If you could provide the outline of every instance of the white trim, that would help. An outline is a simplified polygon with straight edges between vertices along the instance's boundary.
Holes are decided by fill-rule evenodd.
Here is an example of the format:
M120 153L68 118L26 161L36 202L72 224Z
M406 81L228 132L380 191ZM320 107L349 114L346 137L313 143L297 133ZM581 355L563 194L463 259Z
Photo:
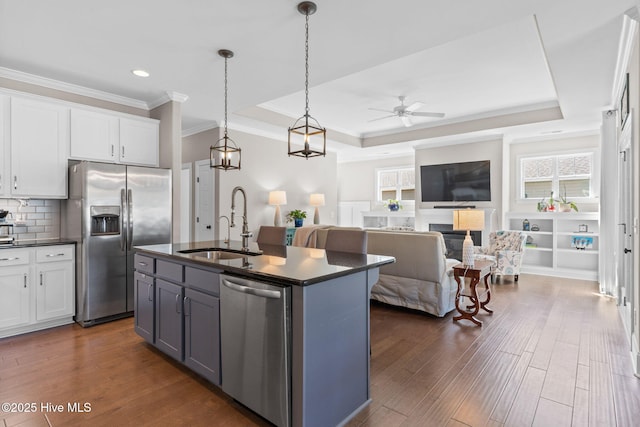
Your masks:
M110 102L141 109L149 110L149 106L147 102L117 95L81 86L39 76L11 69L0 67L0 77L53 89Z
M203 132L216 128L220 128L220 124L215 121L207 123L205 123L182 131L182 136L183 138Z
M153 109L170 101L182 103L186 102L189 98L189 96L178 92L172 91L166 91L161 97L152 102L148 104L148 109Z
M638 20L638 12L637 8L632 8L626 12L623 18L623 24L619 42L617 60L614 75L614 81L611 98L611 103L613 108L617 110L619 101L625 82L626 71L628 68L639 25Z
M600 127L588 130L572 131L563 131L558 133L542 134L532 136L528 137L514 138L509 141L510 144L515 144L535 142L542 142L552 140L564 139L581 137L586 136L600 135L601 130Z

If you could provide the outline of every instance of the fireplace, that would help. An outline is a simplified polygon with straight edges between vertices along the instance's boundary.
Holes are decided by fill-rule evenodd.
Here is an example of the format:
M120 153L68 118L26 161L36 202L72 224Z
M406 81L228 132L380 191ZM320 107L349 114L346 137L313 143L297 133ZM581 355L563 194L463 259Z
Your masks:
M462 248L464 239L466 235L466 231L453 231L453 224L443 224L431 223L429 226L429 231L435 231L439 232L443 235L447 251L446 258L453 258L458 260L462 260ZM469 231L475 246L480 246L482 241L482 231Z

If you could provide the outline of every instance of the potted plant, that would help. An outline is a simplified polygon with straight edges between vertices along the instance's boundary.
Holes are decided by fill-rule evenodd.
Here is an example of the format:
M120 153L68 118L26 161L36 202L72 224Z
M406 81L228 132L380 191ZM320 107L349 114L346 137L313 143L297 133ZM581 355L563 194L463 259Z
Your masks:
M576 210L574 211L578 212L578 208L575 202L566 200L566 187L564 187L564 195L561 195L560 199L555 201L559 202L558 208L560 212L569 212L572 210Z
M386 207L391 211L397 211L402 208L399 201L395 199L390 199L386 202L385 203L385 207Z
M300 227L303 225L303 221L306 217L306 211L296 209L288 212L286 216L287 222L294 222L295 227Z

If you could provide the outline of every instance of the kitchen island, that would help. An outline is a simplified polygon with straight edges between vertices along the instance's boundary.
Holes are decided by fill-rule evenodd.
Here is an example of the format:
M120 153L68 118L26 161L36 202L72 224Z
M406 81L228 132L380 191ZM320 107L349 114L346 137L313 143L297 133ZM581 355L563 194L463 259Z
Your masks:
M395 261L393 257L335 252L309 248L251 245L249 254L241 252L239 242L215 242L151 245L136 248L136 332L158 348L207 378L237 400L277 425L320 426L344 424L370 402L369 379L369 299L371 287L377 282L379 266Z

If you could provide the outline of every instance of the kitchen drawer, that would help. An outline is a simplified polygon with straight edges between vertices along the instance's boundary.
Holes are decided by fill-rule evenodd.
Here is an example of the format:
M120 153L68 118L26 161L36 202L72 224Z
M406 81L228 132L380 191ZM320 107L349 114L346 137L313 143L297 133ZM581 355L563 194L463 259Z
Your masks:
M156 259L156 276L164 278L178 283L182 283L184 279L183 269L183 265L171 262L166 261L161 259Z
M38 263L49 262L68 261L74 258L75 247L70 245L58 246L49 246L36 248L36 259Z
M143 255L136 253L134 256L134 267L136 271L149 274L154 274L154 258Z
M219 295L219 274L215 272L186 266L185 269L185 284L191 288L196 288L215 295Z
M31 250L29 249L0 249L0 267L5 266L11 266L29 264L30 260Z

